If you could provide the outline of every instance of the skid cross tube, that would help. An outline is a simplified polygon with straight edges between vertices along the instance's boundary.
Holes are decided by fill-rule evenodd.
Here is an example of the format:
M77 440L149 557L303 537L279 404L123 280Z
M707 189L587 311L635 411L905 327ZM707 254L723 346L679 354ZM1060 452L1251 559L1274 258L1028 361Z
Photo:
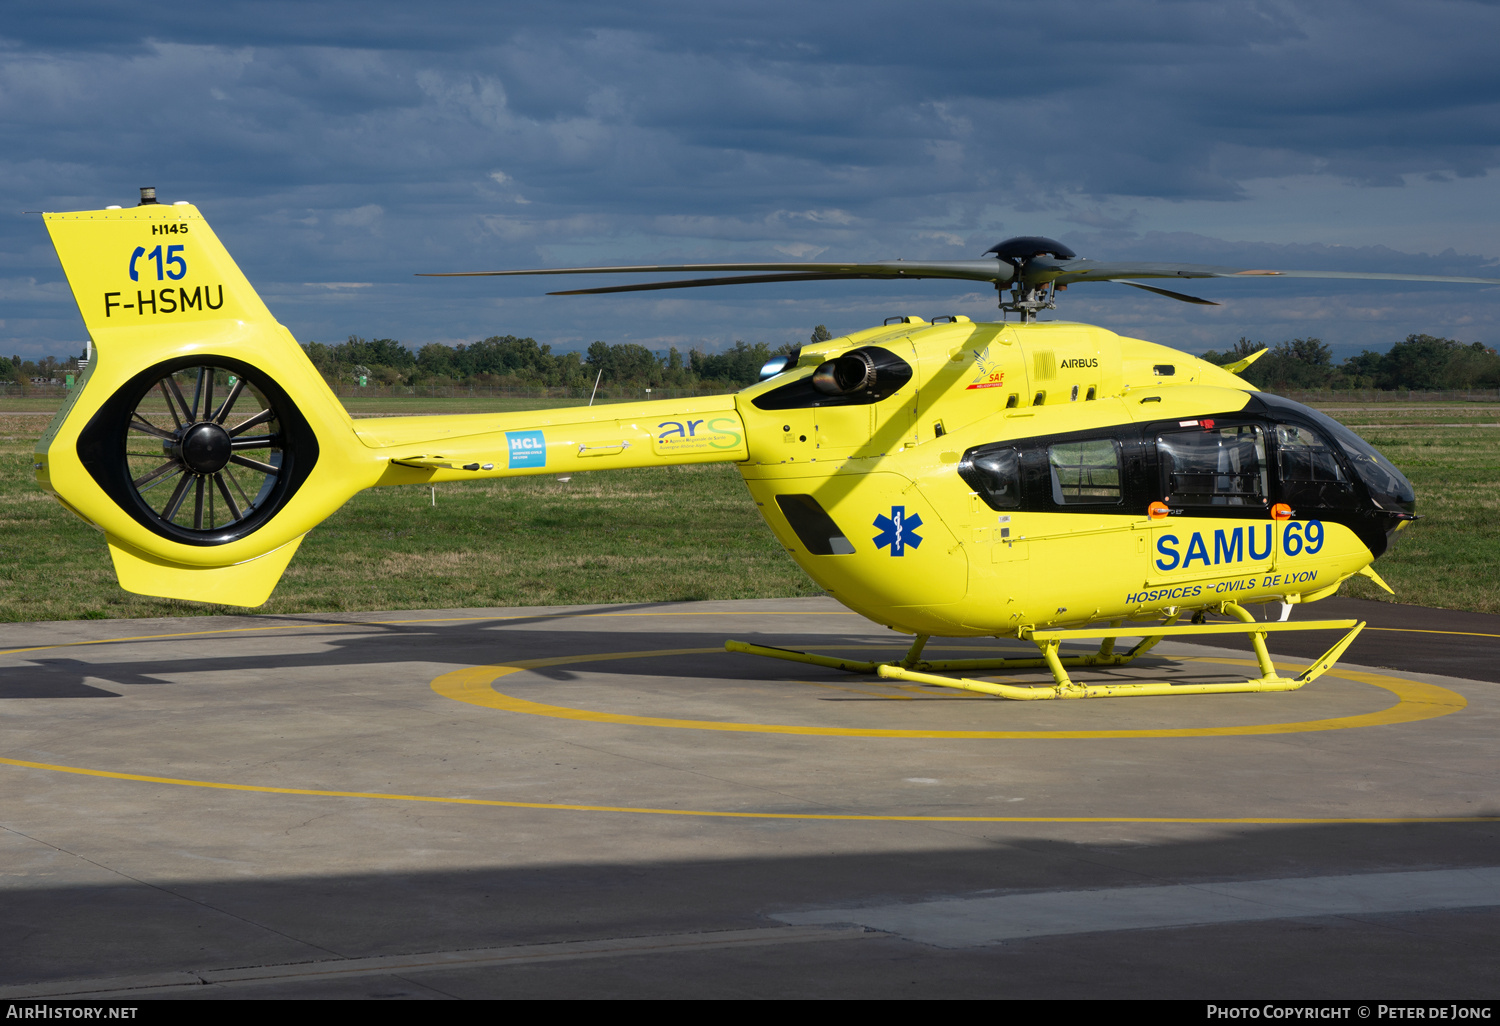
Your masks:
M1361 621L1256 622L1250 613L1235 603L1225 602L1216 610L1241 622L1177 625L1178 612L1156 626L1126 625L1116 619L1106 628L1062 629L1021 628L1017 636L1038 646L1040 658L993 658L925 661L919 657L930 636L918 634L904 659L894 662L845 659L730 640L725 643L726 650L862 673L873 673L885 679L948 687L1015 700L1239 693L1296 690L1329 670L1366 625ZM1249 633L1262 676L1245 681L1202 684L1176 684L1165 682L1080 684L1070 680L1068 666L1123 666L1168 637L1189 637ZM1348 631L1338 642L1298 676L1289 679L1278 674L1264 641L1268 632L1332 629ZM1052 687L1010 685L964 677L943 676L934 671L1033 669L1046 667L1056 682ZM1102 639L1098 652L1082 656L1062 656L1058 649L1065 640ZM1114 641L1121 636L1141 637L1141 641L1124 654L1113 653Z

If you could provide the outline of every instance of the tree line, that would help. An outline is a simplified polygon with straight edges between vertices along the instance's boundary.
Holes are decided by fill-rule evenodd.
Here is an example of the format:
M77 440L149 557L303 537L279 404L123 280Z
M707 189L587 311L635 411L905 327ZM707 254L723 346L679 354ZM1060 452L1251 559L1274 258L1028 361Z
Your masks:
M355 384L362 377L371 385L438 385L589 388L597 381L615 387L727 390L741 388L758 380L760 367L773 355L790 352L794 343L776 347L739 341L722 353L710 354L698 349L655 352L637 344L592 343L585 352L557 352L529 337L495 336L471 343L425 345L415 352L396 339L366 339L351 335L345 343L303 343L303 350L331 384ZM1240 375L1259 388L1275 391L1340 389L1437 391L1500 387L1500 356L1491 346L1414 333L1382 353L1366 350L1335 365L1330 347L1316 337L1291 339L1276 344ZM27 359L0 357L0 383L58 380L78 370L80 357ZM1203 359L1223 366L1269 347L1242 336L1230 350L1203 352ZM814 344L832 338L826 326L818 325L809 337Z
M1500 353L1480 343L1467 344L1451 339L1413 333L1384 353L1366 350L1335 365L1330 348L1318 338L1296 338L1277 344L1239 375L1260 388L1273 391L1342 389L1436 391L1500 387ZM1232 363L1267 347L1242 336L1233 348L1222 353L1212 350L1201 355L1206 361L1222 365Z
M773 355L791 351L791 343L774 349L766 344L738 341L723 353L709 354L701 350L654 352L636 344L592 343L585 352L556 353L533 339L506 335L453 346L433 342L414 352L391 338L369 341L355 336L336 346L310 342L303 346L314 363L329 380L348 382L362 375L373 385L461 385L587 388L597 380L615 387L702 389L736 389L757 381L760 367ZM1426 391L1500 387L1500 356L1493 347L1414 333L1382 353L1366 350L1335 365L1330 347L1317 338L1295 338L1275 344L1241 375L1257 387L1272 390L1316 390L1337 389ZM1203 352L1203 359L1223 366L1269 347L1242 336L1230 350ZM821 324L809 336L814 343L833 337Z
M10 358L0 357L0 382L19 382L27 384L32 383L62 382L67 374L78 372L80 357L71 357L60 360L54 356L48 356L33 360L23 360L18 354Z
M654 352L638 344L594 341L585 352L553 353L551 346L528 337L494 336L471 343L425 345L415 352L394 339L366 339L351 335L346 342L332 345L315 342L302 344L313 365L331 382L350 383L364 377L369 385L456 385L589 388L596 382L617 387L696 389L738 389L758 380L761 366L774 355L791 351L793 343L773 349L765 343L751 344L738 340L725 352L711 354L698 349ZM812 341L825 341L833 337L826 327L818 324L811 336Z

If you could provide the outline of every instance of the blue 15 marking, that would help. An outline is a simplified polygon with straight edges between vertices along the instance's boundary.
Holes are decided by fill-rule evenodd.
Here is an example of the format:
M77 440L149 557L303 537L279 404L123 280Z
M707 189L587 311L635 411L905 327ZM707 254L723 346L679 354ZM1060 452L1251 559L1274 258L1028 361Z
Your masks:
M180 281L185 275L187 270L185 259L180 255L185 246L181 244L167 246L164 260L162 246L158 245L148 253L144 247L136 247L129 260L129 276L131 281L139 281L138 260L143 257L155 261L157 280L161 281L164 277ZM176 264L176 270L171 269Z
M1180 540L1175 534L1164 534L1158 538L1156 546L1159 557L1155 561L1156 568L1161 571L1190 568L1195 562L1201 562L1204 567L1245 561L1247 554L1252 562L1271 557L1274 540L1274 525L1266 524L1263 549L1257 545L1257 527L1244 527L1214 531L1212 561L1203 533L1195 531L1190 538L1185 552L1179 551ZM1309 520L1305 524L1295 521L1287 523L1281 534L1281 547L1285 556L1312 555L1320 551L1326 535L1321 521Z

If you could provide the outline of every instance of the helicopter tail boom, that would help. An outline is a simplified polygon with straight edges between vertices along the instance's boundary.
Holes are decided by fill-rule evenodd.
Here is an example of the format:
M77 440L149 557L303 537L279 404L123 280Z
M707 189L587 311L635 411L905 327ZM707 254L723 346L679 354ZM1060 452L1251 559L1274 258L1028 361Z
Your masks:
M388 418L359 422L354 432L378 459L389 465L376 484L424 484L481 478L553 474L565 475L596 470L739 461L747 459L746 433L732 394L500 414Z

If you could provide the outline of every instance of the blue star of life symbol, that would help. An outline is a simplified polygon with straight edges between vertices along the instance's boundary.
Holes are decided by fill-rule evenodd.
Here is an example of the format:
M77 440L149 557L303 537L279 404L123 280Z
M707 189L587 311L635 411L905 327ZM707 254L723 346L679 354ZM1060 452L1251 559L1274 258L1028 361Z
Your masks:
M906 545L910 544L914 548L919 547L924 539L914 531L924 523L918 514L907 515L904 506L893 506L889 517L882 514L877 516L872 525L882 530L873 540L877 548L890 547L889 555L898 557L903 556Z

